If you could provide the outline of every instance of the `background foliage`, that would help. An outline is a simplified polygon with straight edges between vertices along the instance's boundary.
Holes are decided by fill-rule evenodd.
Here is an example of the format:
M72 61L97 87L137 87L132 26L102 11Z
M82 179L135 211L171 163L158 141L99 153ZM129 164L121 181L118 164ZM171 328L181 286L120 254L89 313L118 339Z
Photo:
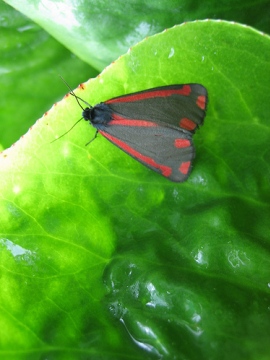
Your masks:
M94 133L87 123L81 123L62 139L51 144L51 140L65 132L80 116L80 109L69 95L50 109L21 140L1 154L0 301L0 359L118 359L122 358L153 359L267 359L269 352L269 285L270 281L269 246L269 121L268 90L270 83L270 53L269 36L251 28L223 21L197 21L174 27L161 34L157 33L176 24L195 19L216 18L238 21L269 33L269 2L210 2L206 5L200 2L159 1L146 3L137 1L124 2L10 1L18 11L4 3L0 3L1 23L1 144L6 148L68 91L56 75L61 74L72 87L96 75L113 60L146 36L157 34L141 42L77 92L82 97L93 104L112 97L154 86L176 83L197 82L204 84L209 92L209 105L205 124L195 136L197 155L190 179L185 184L173 184L145 168L100 137L89 148L84 146ZM31 16L32 21L21 14Z

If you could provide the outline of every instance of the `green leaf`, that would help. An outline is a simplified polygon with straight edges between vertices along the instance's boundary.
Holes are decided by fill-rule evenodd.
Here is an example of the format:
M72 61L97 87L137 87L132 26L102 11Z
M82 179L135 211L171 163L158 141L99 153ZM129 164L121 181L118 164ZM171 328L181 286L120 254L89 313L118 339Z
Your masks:
M188 1L170 0L149 1L139 0L126 1L118 0L111 1L95 0L90 2L86 0L51 1L37 0L6 0L6 2L28 16L80 58L95 68L101 70L139 41L149 36L186 21L209 18L231 20L254 26L263 31L270 32L269 15L270 5L268 0L251 0L243 1L228 0L223 3L219 1L210 1L206 3L198 0Z
M270 48L269 37L253 29L236 24L214 21L201 21L177 26L143 41L105 70L98 78L91 80L75 92L93 105L112 97L154 86L178 83L198 82L206 86L209 93L209 105L205 124L194 137L197 151L194 168L189 180L183 184L172 183L141 165L100 136L87 147L83 146L95 133L86 122L80 123L66 136L51 144L51 140L67 131L79 118L81 111L73 97L68 96L51 109L15 146L2 153L0 161L1 177L1 227L0 320L1 356L10 359L87 359L92 358L115 359L137 358L198 359L267 359L269 352L269 280L270 276L269 243L269 180L270 176L268 91L270 83Z
M0 141L3 147L8 147L27 131L28 129L35 121L43 113L58 99L59 100L67 90L65 85L59 79L58 75L60 74L73 86L77 85L79 81L83 81L91 76L96 76L97 72L77 58L45 32L41 28L7 5L0 1L0 8L1 20L0 51L1 55L0 60L0 86L2 90L0 98L0 110L1 114L0 129Z

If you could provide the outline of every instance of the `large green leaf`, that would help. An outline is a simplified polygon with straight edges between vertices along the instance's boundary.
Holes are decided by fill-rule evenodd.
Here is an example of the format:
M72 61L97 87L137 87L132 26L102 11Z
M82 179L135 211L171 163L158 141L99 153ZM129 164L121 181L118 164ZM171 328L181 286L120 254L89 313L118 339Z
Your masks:
M142 42L108 68L98 77L77 90L77 94L93 104L115 96L155 86L173 83L200 82L209 90L209 106L205 124L195 136L197 155L190 179L184 184L172 183L141 165L100 136L87 147L83 146L95 133L86 122L80 123L66 136L55 142L50 142L71 127L80 116L81 110L71 96L66 97L49 111L20 141L1 155L1 199L0 346L0 356L4 359L118 359L122 358L215 359L267 359L270 348L268 339L270 330L269 303L270 262L269 257L269 204L270 152L268 90L270 83L270 38L250 28L224 22L204 21L184 24L152 37Z
M254 26L263 31L270 32L269 18L270 12L270 4L268 0L248 0L244 2L240 0L228 0L222 3L218 0L203 2L199 0L188 1L170 0L149 1L139 0L124 1L120 0L109 1L99 0L69 0L55 1L33 0L4 0L29 17L38 24L80 58L97 69L101 70L139 41L148 36L185 21L209 18L231 20L236 21Z
M44 112L58 99L62 98L63 94L66 90L65 85L57 78L60 73L73 87L81 81L97 75L97 71L93 69L88 65L77 58L37 25L16 11L6 4L0 1L0 12L1 16L0 29L0 86L1 90L0 103L0 111L1 115L0 128L0 142L4 148L9 146L19 138L34 122Z
M96 74L98 73L74 56L75 53L88 64L93 64L100 70L138 41L147 36L184 21L208 18L221 18L245 23L256 27L262 30L270 32L269 14L270 6L269 0L251 1L230 1L222 4L218 1L205 2L193 1L179 4L178 0L167 0L147 2L130 1L125 4L121 1L106 2L74 0L70 1L9 0L8 3L19 9L25 14L33 19L34 23L4 3L0 2L1 21L0 26L0 64L1 70L0 85L2 90L0 100L1 121L0 125L1 143L4 148L9 146L21 136L33 123L36 118L50 107L52 103L61 98L65 90L63 85L56 76L60 73L72 87ZM63 43L72 53L50 37L48 33ZM40 24L45 30L40 29L36 22ZM80 25L75 27L74 22Z

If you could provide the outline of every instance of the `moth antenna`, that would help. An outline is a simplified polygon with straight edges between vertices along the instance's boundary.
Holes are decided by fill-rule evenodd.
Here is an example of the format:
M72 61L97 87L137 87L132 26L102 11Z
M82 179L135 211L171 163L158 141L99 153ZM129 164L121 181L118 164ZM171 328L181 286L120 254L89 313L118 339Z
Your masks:
M64 136L72 130L83 118L84 117L81 118L74 124L73 125L70 129L60 136L52 141L50 142L52 143L56 141L57 140L58 140Z
M68 88L70 91L69 90L70 95L74 96L78 104L83 111L84 109L80 103L79 100L84 103L90 108L92 108L92 106L87 102L81 98L77 96L69 85L63 78L60 74L59 76L60 78L63 82Z
M78 101L78 99L84 103L91 109L92 107L89 103L84 100L76 95L74 94L76 93L70 92L70 95L74 96L77 102L81 108L81 109L85 110L84 109L80 104Z
M92 108L92 106L84 100L77 96L76 95L72 89L69 85L59 73L59 75L60 79L62 80L64 84L68 87L70 95L74 96L78 104L82 110L85 110L80 103L79 100L86 104L89 108ZM71 131L83 118L83 117L79 119L70 129L60 136L52 141L50 142L52 143L61 138Z

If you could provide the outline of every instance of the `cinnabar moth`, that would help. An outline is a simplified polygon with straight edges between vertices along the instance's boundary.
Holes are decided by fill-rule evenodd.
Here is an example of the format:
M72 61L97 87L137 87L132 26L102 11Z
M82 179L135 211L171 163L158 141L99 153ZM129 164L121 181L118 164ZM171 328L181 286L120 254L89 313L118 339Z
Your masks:
M199 126L203 124L207 103L207 91L205 87L199 84L184 84L182 85L171 85L154 88L113 98L93 106L75 95L73 91L69 92L74 96L83 110L82 114L83 118L96 128L96 134L90 142L100 133L119 148L149 168L159 173L171 181L180 182L187 180L191 170L191 163L196 154L192 139L192 135ZM87 108L82 107L78 99L87 104Z

